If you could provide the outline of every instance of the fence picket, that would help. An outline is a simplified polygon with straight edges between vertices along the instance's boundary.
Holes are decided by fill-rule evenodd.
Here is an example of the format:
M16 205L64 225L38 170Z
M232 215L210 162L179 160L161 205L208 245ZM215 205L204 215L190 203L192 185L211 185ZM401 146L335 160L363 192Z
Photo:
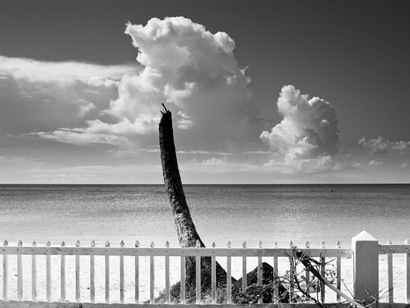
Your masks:
M277 302L279 296L279 292L278 283L279 283L278 276L278 258L279 257L275 256L273 258L273 273L274 291L274 302ZM278 248L278 243L275 241L273 245L275 250L276 249Z
M80 255L78 254L76 254L75 263L75 280L76 290L75 294L76 300L78 303L80 300ZM77 240L75 245L77 246L75 247L80 247L80 242L81 241Z
M124 256L122 255L120 255L120 292L120 302L123 303L124 303ZM124 241L121 241L120 243L120 247L123 248L125 245Z
M150 256L150 304L154 304L155 302L154 294L155 284L155 261L154 256ZM154 242L151 242L151 243L150 247L153 248L155 247Z
M339 290L341 290L341 258L339 255L336 259L336 288ZM341 249L341 245L340 241L337 241L336 246L337 249ZM337 293L337 302L339 302L341 301L341 297L339 293Z
M90 299L91 303L94 303L95 301L95 258L94 254L91 254L90 257ZM95 242L96 241L92 240L90 245L92 249L93 248L95 247Z
M135 288L134 293L135 299L135 303L139 304L139 256L137 255L136 254L134 258L135 264L135 273L134 282ZM135 243L135 247L138 248L139 248L140 244L138 240Z
M243 256L242 259L242 292L244 293L246 292L247 284L247 263L246 256ZM245 248L247 247L247 244L245 240L242 245L244 249Z
M387 254L388 272L388 300L389 304L393 304L393 255L391 251ZM392 245L392 241L389 239L387 243L388 246Z
M231 257L229 254L227 257L227 288L226 292L227 300L227 304L231 304L232 302L232 292L231 269ZM227 246L230 250L231 246L231 242L229 241L228 241Z
M289 258L290 266L289 285L289 292L290 302L292 303L294 299L294 286L295 282L294 281L295 277L294 276L296 272L294 266L294 258L292 257L293 258ZM294 245L292 241L289 242L289 246L292 250L294 246Z
M258 259L257 274L257 285L260 286L262 285L262 278L263 274L262 267L262 256L260 255L258 255ZM257 244L258 248L261 249L262 249L262 243L260 240ZM262 296L260 296L257 303L262 304Z
M325 278L326 268L326 257L322 256L320 258L320 272L323 278L324 276ZM320 285L320 292L321 302L325 302L325 285L321 280ZM325 249L325 241L322 241L321 244L321 248L324 249Z
M109 260L108 249L106 248L110 247L110 245L109 241L106 241L105 245L107 253L105 256L105 302L108 303L109 303L110 299L110 264Z
M37 262L36 258L37 256L33 254L31 260L32 258L32 300L35 301L37 300ZM33 247L36 247L37 245L35 241L33 241L32 244Z
M216 260L214 255L212 255L211 258L211 300L212 304L216 304ZM212 248L215 248L215 244L213 241L212 246Z
M196 256L196 297L196 304L200 304L201 298L201 258L200 256ZM199 240L197 240L196 245L197 248L200 248L200 244Z
M46 297L47 301L51 301L51 258L50 251L49 249L51 245L50 241L47 241L46 245L48 249L47 248L46 261L46 289L47 289L46 293Z
M180 271L181 275L180 290L180 300L181 304L185 304L186 302L186 287L185 282L186 272L185 257L182 255L181 254L180 261Z
M3 255L3 299L6 300L8 299L8 292L7 294L8 288L8 256L6 252L6 250L3 251L5 252ZM8 246L8 243L6 239L3 244L4 248Z
M17 296L18 300L20 300L22 299L23 289L23 277L22 260L22 256L20 252L20 250L17 256ZM22 241L20 240L17 245L18 247L22 247Z
M170 266L169 255L165 256L165 300L166 304L169 304L170 302ZM167 240L164 247L169 248L170 246L169 242Z
M306 286L306 290L305 288L306 293L310 295L310 272L308 268L305 268L305 272ZM307 240L305 243L305 245L306 249L310 249L310 242Z
M65 257L64 253L62 253L60 258L61 264L61 301L65 301L66 297L66 268ZM62 248L66 246L65 242L63 241L62 240L61 246Z

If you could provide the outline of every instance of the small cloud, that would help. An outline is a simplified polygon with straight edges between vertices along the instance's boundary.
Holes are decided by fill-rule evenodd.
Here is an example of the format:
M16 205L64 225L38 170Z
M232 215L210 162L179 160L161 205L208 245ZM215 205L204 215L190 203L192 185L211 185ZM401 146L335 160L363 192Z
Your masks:
M177 124L178 128L183 129L187 129L191 127L192 127L193 123L189 116L188 116L181 111L178 111L178 115L179 117L177 120Z
M382 166L383 164L383 162L374 160L371 160L368 165L370 166L377 167Z
M410 152L410 141L391 141L380 136L375 139L370 139L367 142L365 138L360 139L358 143L364 147L369 153L374 154L384 154L393 152L402 153L406 153Z
M242 154L247 155L264 155L271 154L271 152L269 151L246 151L242 152Z
M204 160L197 164L205 166L219 166L224 165L224 160L222 159L217 158L213 157L213 158L206 160Z
M356 169L360 169L362 166L362 164L358 162L354 161L353 160L352 166Z

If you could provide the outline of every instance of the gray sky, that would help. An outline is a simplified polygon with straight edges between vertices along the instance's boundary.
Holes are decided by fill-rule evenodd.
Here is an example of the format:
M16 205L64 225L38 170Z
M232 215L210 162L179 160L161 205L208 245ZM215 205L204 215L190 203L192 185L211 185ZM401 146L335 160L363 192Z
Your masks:
M159 155L157 125L162 102L173 112L176 143L182 178L185 183L337 183L410 182L410 148L409 117L410 43L406 35L410 25L406 1L190 1L186 0L114 1L40 1L0 0L0 183L162 183Z

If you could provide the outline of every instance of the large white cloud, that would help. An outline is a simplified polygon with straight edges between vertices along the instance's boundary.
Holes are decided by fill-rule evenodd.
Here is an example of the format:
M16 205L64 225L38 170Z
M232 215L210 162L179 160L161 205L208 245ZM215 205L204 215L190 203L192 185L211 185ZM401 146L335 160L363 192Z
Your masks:
M156 18L150 19L145 26L128 24L125 33L131 36L134 45L138 50L137 60L144 68L140 73L132 76L127 75L123 77L118 86L119 97L111 102L110 106L106 112L121 120L125 118L132 123L145 123L146 127L140 126L140 130L145 133L158 128L154 124L159 121L159 112L162 103L168 103L173 113L178 129L190 129L190 141L198 144L232 142L239 139L246 140L252 133L256 136L257 117L258 109L249 102L250 92L247 86L251 80L245 75L245 70L240 68L233 53L236 44L226 33L220 32L213 34L200 25L182 17L173 17L162 20Z
M293 86L289 85L283 87L277 102L278 111L283 118L281 122L273 127L271 131L263 131L260 136L261 140L269 146L272 152L277 154L275 159L284 159L285 162L301 169L311 166L314 170L317 166L320 169L331 167L331 159L338 151L338 139L337 118L335 109L327 102L317 97L309 99L307 95L303 95ZM270 164L275 164L275 161L271 161Z

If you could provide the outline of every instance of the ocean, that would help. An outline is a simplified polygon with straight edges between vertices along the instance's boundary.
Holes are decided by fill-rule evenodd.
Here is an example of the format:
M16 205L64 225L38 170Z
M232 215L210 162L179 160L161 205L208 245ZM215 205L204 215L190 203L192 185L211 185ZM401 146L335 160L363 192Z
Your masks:
M194 223L205 244L209 247L214 241L217 247L225 246L229 240L233 246L239 246L246 240L250 248L260 240L265 247L271 247L276 240L280 246L288 244L291 239L295 245L303 246L307 239L313 247L319 246L321 241L325 241L328 247L334 247L336 242L340 241L343 247L350 247L351 238L365 229L383 244L389 239L398 244L403 243L410 235L410 185L390 185L185 185L184 190ZM0 240L31 242L34 240L38 243L49 241L57 245L63 240L68 244L79 240L85 245L93 240L100 242L110 241L114 245L123 240L129 245L133 245L137 239L143 246L149 246L152 240L159 248L169 241L172 247L178 247L178 242L172 215L164 185L0 185Z
M390 185L184 185L185 195L198 232L207 247L215 241L216 247L225 247L230 240L233 247L241 247L244 240L248 247L256 247L258 241L262 241L264 247L272 247L275 241L282 247L288 247L290 241L302 248L308 239L312 248L321 246L323 240L328 248L334 248L338 240L344 248L350 248L352 237L365 230L378 239L380 244L385 244L389 238L395 244L403 244L410 235L410 185ZM152 241L156 247L163 247L168 240L172 248L179 246L167 195L163 185L0 185L0 245L5 239L12 245L21 239L25 247L34 241L43 247L48 240L52 246L59 246L63 240L70 247L79 239L82 246L89 246L93 239L99 247L108 240L112 246L119 246L122 239L129 248L138 240L141 247L148 247ZM404 256L394 256L395 300L402 301L404 294ZM149 298L149 262L147 258L141 260L141 284L140 295L142 300ZM67 263L67 290L67 298L74 302L74 257L67 256ZM131 260L125 260L127 269L125 288L127 302L133 302L133 265ZM59 257L52 257L53 278L52 299L59 300ZM39 299L45 299L45 259L39 255L38 265L40 273L38 279ZM104 262L97 258L96 263L101 263L102 270L97 271L97 302L104 302ZM157 260L156 265L156 295L164 288L163 273L164 269L163 260ZM10 298L16 297L16 261L10 261ZM351 260L345 259L342 264L342 271L348 290L352 283ZM86 265L82 270L81 294L87 302L89 269ZM380 287L386 289L386 256L380 256ZM113 301L119 301L118 271L111 274L114 280L111 285ZM179 280L179 260L171 260L171 283ZM28 272L24 284L24 299L30 299L31 281ZM241 274L240 260L234 261L233 275L238 279ZM23 256L23 263L29 270L31 260L29 256ZM248 271L256 265L256 260L249 260ZM118 260L113 258L112 268L118 268ZM89 264L87 257L81 257L83 264ZM282 260L283 270L286 270L286 260ZM218 260L223 267L224 260Z

